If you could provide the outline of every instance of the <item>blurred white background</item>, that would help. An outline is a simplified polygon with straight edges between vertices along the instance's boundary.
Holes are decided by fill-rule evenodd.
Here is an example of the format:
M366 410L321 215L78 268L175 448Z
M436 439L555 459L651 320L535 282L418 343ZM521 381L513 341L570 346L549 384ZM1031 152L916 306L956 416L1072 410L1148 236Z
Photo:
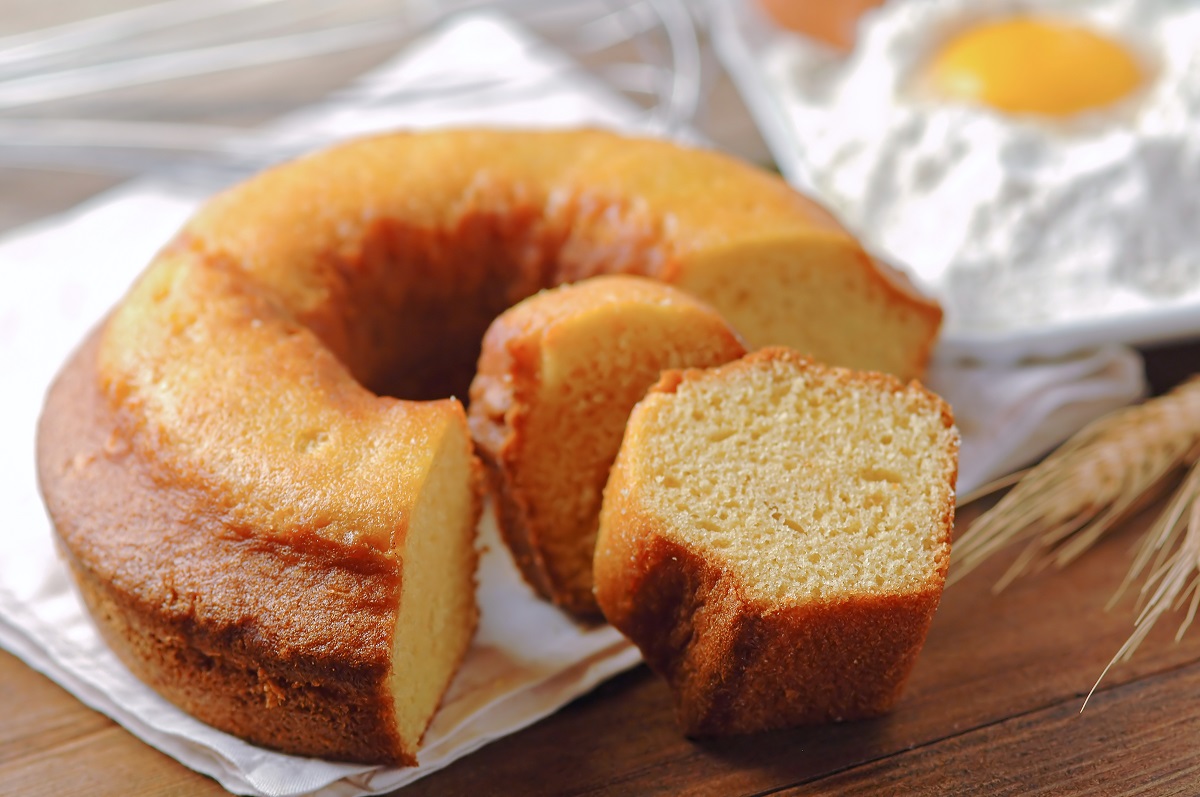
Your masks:
M71 0L63 2L4 0L0 20L0 232L66 208L133 175L166 171L222 152L237 135L348 86L355 77L389 59L420 34L455 13L480 7L502 10L569 55L598 78L671 126L692 126L717 145L760 163L770 163L770 154L707 43L702 3L679 0L507 0L495 3L425 0Z

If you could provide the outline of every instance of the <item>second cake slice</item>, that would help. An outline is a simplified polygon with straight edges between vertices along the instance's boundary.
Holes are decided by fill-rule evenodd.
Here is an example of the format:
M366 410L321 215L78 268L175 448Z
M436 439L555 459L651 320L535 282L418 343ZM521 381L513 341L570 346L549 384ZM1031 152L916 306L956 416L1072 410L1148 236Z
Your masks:
M715 366L741 357L745 351L737 334L712 308L675 289L643 278L617 276L596 278L534 295L497 317L485 336L477 374L471 386L469 422L480 454L488 468L501 531L527 581L543 596L580 618L600 616L592 592L592 558L603 489L633 406L666 369Z

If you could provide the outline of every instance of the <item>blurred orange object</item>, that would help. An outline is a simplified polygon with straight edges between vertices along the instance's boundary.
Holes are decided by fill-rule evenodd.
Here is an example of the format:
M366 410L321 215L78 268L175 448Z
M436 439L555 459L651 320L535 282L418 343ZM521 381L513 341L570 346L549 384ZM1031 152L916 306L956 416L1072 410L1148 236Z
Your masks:
M761 7L776 23L782 27L818 40L843 52L850 52L855 44L857 24L863 13L882 4L885 0L758 0Z

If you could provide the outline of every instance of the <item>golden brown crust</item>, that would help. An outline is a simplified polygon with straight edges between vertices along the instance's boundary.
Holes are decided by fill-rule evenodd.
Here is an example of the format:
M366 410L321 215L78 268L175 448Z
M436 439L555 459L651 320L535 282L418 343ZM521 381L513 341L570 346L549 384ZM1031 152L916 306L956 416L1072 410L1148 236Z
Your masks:
M656 515L641 499L642 486L629 465L640 410L636 410L606 490L594 566L597 600L607 620L638 645L650 666L666 679L674 697L681 726L688 735L744 733L810 723L864 718L888 711L899 696L917 658L940 599L948 566L954 513L953 486L956 475L956 450L940 517L935 564L922 589L895 594L858 594L802 604L766 604L749 599L737 577L682 541L668 519ZM782 361L808 368L813 360L785 348L763 349L718 369L667 371L648 395L674 393L686 381L725 378L765 362ZM888 375L825 368L836 379L887 390L915 392L953 430L953 415L944 401L915 382L905 385Z
M681 727L690 736L748 733L804 724L865 718L887 712L900 694L917 657L940 597L940 588L902 596L873 596L816 606L778 608L756 604L742 596L735 580L699 555L670 540L659 522L618 501L612 511L627 514L622 524L607 528L596 561L596 595L608 621L640 647L648 665L665 679L672 690ZM873 651L870 657L859 656L863 650Z
M543 287L606 272L636 273L678 283L718 260L742 275L746 243L786 252L813 247L839 264L861 264L871 298L920 327L895 361L898 371L920 370L937 329L927 316L934 305L892 285L831 217L777 180L715 153L684 152L664 142L627 140L605 133L454 132L367 138L268 172L213 199L158 256L106 324L69 363L48 398L39 432L39 470L44 496L73 570L103 631L133 670L194 714L254 741L294 752L360 760L413 762L416 742L400 743L383 699L402 573L394 552L404 541L439 440L466 435L462 406L452 400L417 404L376 397L370 391L413 398L465 393L483 330L500 310Z
M539 293L504 312L488 327L471 393L469 421L479 454L488 468L501 531L528 583L540 594L581 620L602 619L594 598L590 574L591 551L585 542L594 538L601 495L628 411L662 369L685 364L717 365L745 355L745 346L735 331L710 307L682 292L658 282L622 275L603 276ZM632 325L668 335L664 346L656 349L640 338L633 355L617 373L604 370L627 342L621 335ZM557 389L544 394L543 366L574 371L583 402L564 403ZM603 330L603 335L584 348L560 344L563 336L582 329ZM553 485L538 479L544 473L555 473ZM586 491L593 501L580 500L575 491ZM590 402L604 395L603 408ZM600 427L613 436L596 435ZM575 470L559 476L558 468Z
M516 488L507 475L511 469L515 441L522 435L527 421L528 392L536 383L537 367L529 347L520 345L520 335L527 330L524 325L505 320L502 315L489 328L481 353L476 376L472 383L470 424L477 451L484 465L497 512L496 519L499 530L525 580L542 597L553 600L557 593L527 518L531 515L527 494ZM586 618L589 607L561 604L568 611ZM525 396L517 396L519 390L525 392Z
M734 316L752 291L778 292L774 277L760 278L769 261L814 259L810 266L837 273L830 286L840 290L844 276L856 281L854 301L895 316L882 323L876 316L863 322L903 331L903 341L876 338L863 350L904 378L922 374L941 319L940 307L869 256L828 213L777 178L717 152L685 149L662 141L630 139L599 131L527 132L466 130L413 135L397 134L364 139L266 173L211 202L184 230L179 243L206 259L230 257L275 289L362 382L378 391L420 398L465 393L483 332L496 314L539 289L609 272L647 276L684 288L719 310L755 347L777 343L815 352L824 361L831 332L791 316L760 330L753 311ZM398 350L387 352L375 345L381 324L397 325ZM316 262L320 266L307 281L293 279L294 264ZM419 345L430 327L445 330L437 346ZM720 278L696 280L717 259ZM869 362L845 362L854 367L875 367ZM799 296L803 286L783 288ZM792 334L772 339L783 328Z
M259 744L300 754L356 761L415 765L415 749L406 749L396 733L388 686L391 639L400 587L400 570L394 557L361 548L346 550L311 540L299 545L265 539L223 523L200 493L160 481L121 436L121 425L97 387L95 365L98 331L93 333L51 386L39 430L39 479L63 551L99 631L128 668L171 701L208 724Z

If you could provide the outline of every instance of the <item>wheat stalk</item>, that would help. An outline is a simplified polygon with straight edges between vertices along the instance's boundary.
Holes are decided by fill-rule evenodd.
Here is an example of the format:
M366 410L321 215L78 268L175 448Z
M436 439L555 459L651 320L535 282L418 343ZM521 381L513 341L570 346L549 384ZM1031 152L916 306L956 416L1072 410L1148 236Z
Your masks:
M1021 478L1014 488L990 510L979 517L955 543L951 582L963 577L998 550L1016 541L1029 540L1029 544L997 586L998 591L1024 572L1051 564L1062 566L1076 559L1119 521L1158 495L1177 468L1195 462L1200 444L1200 378L1193 378L1164 396L1113 413L1088 425Z
M1120 587L1109 602L1110 609L1153 559L1156 565L1143 585L1139 597L1140 612L1135 621L1133 632L1105 667L1085 699L1081 711L1112 666L1120 660L1128 660L1162 615L1169 611L1178 611L1191 595L1187 612L1175 636L1177 643L1193 622L1200 606L1200 489L1200 462L1193 456L1193 463L1187 476L1176 492L1167 508L1146 534L1134 563Z
M1129 657L1164 613L1180 609L1191 597L1187 613L1175 638L1180 639L1200 609L1200 377L1194 377L1166 395L1110 414L1086 427L1022 477L994 507L979 517L954 545L954 560L948 582L956 582L1000 549L1016 541L1026 541L1026 547L993 588L997 592L1024 573L1049 566L1062 567L1079 557L1119 522L1166 490L1179 469L1190 468L1160 518L1148 529L1129 572L1110 601L1110 607L1148 570L1138 601L1140 609L1133 632L1101 674L1101 680L1115 662ZM971 495L969 500L1008 485L1002 482Z

